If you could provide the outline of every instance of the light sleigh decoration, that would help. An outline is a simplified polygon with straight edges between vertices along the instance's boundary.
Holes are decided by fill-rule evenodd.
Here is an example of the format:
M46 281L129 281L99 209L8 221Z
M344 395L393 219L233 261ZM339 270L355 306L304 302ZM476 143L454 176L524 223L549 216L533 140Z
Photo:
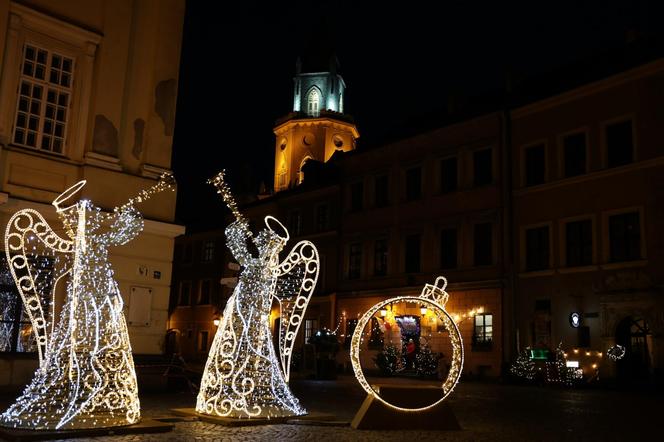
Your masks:
M83 188L87 181L79 181L52 202L62 223L67 237L63 238L51 228L43 216L33 209L22 209L12 216L6 229L5 241L8 266L24 304L24 312L31 324L39 357L39 366L31 382L17 400L0 417L0 426L38 430L81 429L130 425L140 421L140 407L135 371L120 291L108 258L108 247L127 244L141 232L144 222L135 205L162 191L175 188L171 174L164 174L156 185L143 191L123 205L115 208L112 213L104 212L86 199L67 206L66 202ZM58 282L67 276L65 287Z
M445 289L448 281L442 276L437 278L434 284L426 284L419 296L402 296L391 298L381 301L373 306L359 319L351 340L351 362L356 378L365 391L390 408L405 412L421 412L436 406L444 401L458 383L462 370L464 357L461 333L452 317L445 309L449 296ZM441 398L432 404L418 408L410 408L400 407L390 403L383 399L378 392L372 388L364 375L360 358L360 350L364 340L364 329L374 315L391 303L402 303L412 304L417 307L424 306L430 309L448 332L452 350L451 363L448 373L441 386L442 392Z
M299 241L283 261L279 262L279 254L289 240L288 230L275 218L267 215L264 228L254 238L247 221L238 210L222 171L210 181L217 189L235 217L235 221L226 228L227 244L241 268L238 283L224 310L221 323L214 338L202 378L196 406L197 413L230 418L276 418L307 414L288 386L291 356L297 333L316 284L319 271L319 257L315 246L309 241ZM278 350L274 347L270 324L270 314L273 301L278 302L280 314L278 329ZM257 256L250 254L247 241L252 240L257 250Z

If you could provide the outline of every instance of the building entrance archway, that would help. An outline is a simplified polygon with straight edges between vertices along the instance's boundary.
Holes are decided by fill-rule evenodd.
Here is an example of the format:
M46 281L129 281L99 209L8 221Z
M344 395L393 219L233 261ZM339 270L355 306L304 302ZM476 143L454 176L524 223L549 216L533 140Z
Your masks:
M626 352L625 357L617 362L617 374L619 379L626 382L647 380L650 375L652 366L652 334L645 319L631 316L623 319L616 328L616 343L625 347Z

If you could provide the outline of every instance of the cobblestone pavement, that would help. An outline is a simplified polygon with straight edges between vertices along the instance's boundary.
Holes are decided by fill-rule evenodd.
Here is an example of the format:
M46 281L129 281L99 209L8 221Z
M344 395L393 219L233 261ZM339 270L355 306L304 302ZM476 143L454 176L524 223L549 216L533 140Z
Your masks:
M436 432L416 431L361 431L338 426L294 425L288 424L242 427L226 427L198 421L186 420L176 422L173 432L151 435L133 435L100 437L88 440L95 442L162 441L330 441L407 441L411 442L430 441L591 441L636 440L658 434L661 426L661 412L664 401L662 392L645 391L575 390L465 382L458 385L449 402L463 429L459 431ZM292 389L310 411L335 414L338 420L350 421L365 395L352 377L343 377L337 381L293 381ZM173 392L165 394L146 394L141 398L144 417L173 417L170 408L192 407L195 401L194 394ZM5 406L13 399L4 395L0 400L0 405ZM67 439L78 442L82 439Z

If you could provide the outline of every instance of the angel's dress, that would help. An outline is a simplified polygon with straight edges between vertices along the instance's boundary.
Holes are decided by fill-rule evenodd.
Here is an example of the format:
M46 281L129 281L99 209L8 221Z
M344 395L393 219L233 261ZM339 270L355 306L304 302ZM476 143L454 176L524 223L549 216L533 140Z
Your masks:
M62 214L65 225L78 232L75 240L72 273L67 288L67 297L53 332L49 337L44 363L36 372L32 381L13 405L0 416L0 424L13 427L35 429L75 429L119 426L137 423L140 418L140 407L134 366L125 318L122 311L123 302L108 259L108 246L125 244L142 230L143 222L141 215L133 207L107 216L87 201L81 201ZM104 218L110 218L110 225L107 229L101 225ZM81 213L85 215L84 224L78 220ZM86 231L84 236L79 230L83 225Z
M224 310L222 321L213 341L202 379L196 407L198 413L235 418L266 417L282 417L302 415L306 413L290 390L276 356L269 324L269 316L277 280L277 262L251 257L246 248L247 228L236 222L226 229L227 244L234 257L243 268L237 285ZM261 232L256 239L259 255L277 257L282 247L276 234L266 229Z

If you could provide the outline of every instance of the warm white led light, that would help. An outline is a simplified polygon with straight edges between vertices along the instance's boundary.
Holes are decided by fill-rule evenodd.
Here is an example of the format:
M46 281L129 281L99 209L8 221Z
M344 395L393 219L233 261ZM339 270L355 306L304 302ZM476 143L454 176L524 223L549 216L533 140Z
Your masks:
M356 378L364 390L387 406L397 410L408 412L417 412L424 411L433 407L444 401L453 390L459 380L463 365L463 346L461 334L455 322L444 308L449 296L445 290L448 281L443 277L438 277L434 284L426 284L419 296L400 296L381 301L373 306L359 319L351 340L351 361ZM391 303L397 304L401 302L426 306L442 323L448 332L452 347L451 365L446 378L441 385L444 394L439 400L428 406L417 408L407 408L396 406L384 400L377 391L375 391L367 381L362 370L360 358L360 349L363 339L364 329L374 315ZM442 281L443 286L439 286Z
M0 425L38 430L53 429L77 429L135 424L140 418L140 406L130 343L123 311L123 301L108 258L108 247L125 244L138 235L143 227L143 217L134 207L134 203L143 201L158 192L173 188L174 180L170 174L164 174L156 185L144 191L110 213L105 213L85 199L64 208L64 203L76 194L85 184L83 180L68 189L52 202L69 239L62 238L51 228L41 214L31 209L23 209L12 216L6 230L5 239L7 260L35 334L40 360L39 368L21 396L0 417ZM56 284L51 284L48 294L43 292L46 286L36 283L40 272L35 266L41 256L53 256L54 252L70 265L65 272L57 276L57 281L68 273L66 296L57 321L51 314L51 334L48 333L46 312L48 306L41 305L44 299L51 303L55 314L54 293Z
M279 263L279 254L289 239L289 232L275 217L265 217L265 229L255 236L250 232L248 223L238 210L222 172L209 181L215 186L237 220L226 228L227 245L241 267L238 283L224 310L221 322L212 344L202 379L196 407L197 413L236 418L265 418L301 415L307 412L288 388L291 355L296 336L317 281L319 266L318 252L310 241L299 241L283 261ZM270 326L270 312L274 299L278 302L280 308L278 356L274 348ZM247 242L251 238L259 254L253 256L249 251Z

